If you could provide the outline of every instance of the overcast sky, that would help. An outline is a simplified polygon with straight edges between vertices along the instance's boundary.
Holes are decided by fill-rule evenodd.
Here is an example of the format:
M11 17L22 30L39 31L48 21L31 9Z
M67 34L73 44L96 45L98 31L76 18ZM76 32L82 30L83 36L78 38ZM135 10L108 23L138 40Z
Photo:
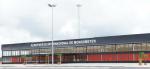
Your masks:
M103 36L120 35L131 34L146 33L150 33L150 0L0 0L0 44L20 43L25 42L40 41L44 41L51 40L51 9L52 8L48 7L48 3L52 3L57 5L54 9L54 39L57 40L74 39L78 38L78 26L77 9L76 4L82 4L82 6L80 9L80 13L81 19L80 17L81 25L81 38L99 37Z

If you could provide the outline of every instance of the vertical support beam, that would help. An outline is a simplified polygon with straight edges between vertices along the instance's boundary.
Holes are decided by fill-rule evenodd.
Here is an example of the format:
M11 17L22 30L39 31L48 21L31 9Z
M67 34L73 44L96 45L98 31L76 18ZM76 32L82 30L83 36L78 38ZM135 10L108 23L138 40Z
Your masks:
M130 55L129 57L130 51L128 54L128 62L130 58ZM129 52L129 45L127 42L128 49Z
M146 42L146 51L148 51L148 46L147 43L149 42Z
M9 50L11 51L11 56L13 56L12 53L13 50ZM9 63L12 63L12 57L9 58L11 58L11 62Z
M21 50L19 50L19 63L21 63Z
M40 49L39 47L38 54L38 63L40 63Z
M87 61L86 59L87 63L88 61L88 54L86 54Z
M132 48L133 52L136 50L134 48L134 43L132 43L133 50ZM133 53L133 62L135 59L135 54Z
M47 57L47 64L51 63L49 62L50 60L50 55L51 51L49 51ZM52 50L52 49L51 48L51 50Z
M87 46L86 47L86 62L88 62L88 57Z
M62 62L62 55L59 55L60 59L60 65Z
M4 61L3 55L4 56L3 50L4 51L2 48L2 65Z
M102 53L100 54L101 60L102 62L103 56L102 58Z
M116 62L118 62L118 55L117 51L118 49L117 48L117 44L115 44L116 56Z
M142 43L140 43L140 49L141 47L140 51L144 50L142 48Z
M76 59L74 54L73 57L74 62L76 62Z
M49 54L47 57L48 64L49 62L50 58L49 60L50 56Z
M34 56L36 57L36 64L38 64L38 56Z

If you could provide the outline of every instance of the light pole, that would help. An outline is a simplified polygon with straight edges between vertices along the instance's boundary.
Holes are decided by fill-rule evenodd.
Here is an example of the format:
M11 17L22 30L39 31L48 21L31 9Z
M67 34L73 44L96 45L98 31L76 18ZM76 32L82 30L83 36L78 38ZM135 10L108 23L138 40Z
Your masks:
M76 5L77 9L77 13L78 25L78 30L77 28L78 32L78 36L77 34L79 40L80 38L80 10L81 4L78 4ZM74 61L77 61L76 58L75 54L74 57Z
M78 38L80 38L80 7L83 5L80 4L75 5L77 6L77 11L78 23Z
M57 6L53 4L48 4L48 6L52 8L52 13L51 11L52 19L52 29L51 27L52 31L51 37L52 39L52 49L51 47L52 53L52 57L51 61L52 59L52 64L54 64L54 53L53 40L53 8ZM49 59L48 62L49 64Z

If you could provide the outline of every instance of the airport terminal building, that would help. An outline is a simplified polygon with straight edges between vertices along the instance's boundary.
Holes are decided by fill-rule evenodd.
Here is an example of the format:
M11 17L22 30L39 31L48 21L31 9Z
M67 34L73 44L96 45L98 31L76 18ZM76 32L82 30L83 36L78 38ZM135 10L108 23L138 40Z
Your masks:
M64 40L60 40L54 41L54 62L57 63L58 61L62 63L134 63L139 61L140 55L139 53L142 52L147 55L147 58L143 58L144 62L150 62L150 33L145 33L147 34L138 34L126 35L112 36L100 37L88 38L76 39ZM25 43L7 44L3 44L1 48L2 50L2 59L3 59L2 63L5 64L13 64L32 63L43 64L47 63L51 63L52 53L51 54L52 50L51 48L52 46L52 41L45 41L41 42L31 42Z

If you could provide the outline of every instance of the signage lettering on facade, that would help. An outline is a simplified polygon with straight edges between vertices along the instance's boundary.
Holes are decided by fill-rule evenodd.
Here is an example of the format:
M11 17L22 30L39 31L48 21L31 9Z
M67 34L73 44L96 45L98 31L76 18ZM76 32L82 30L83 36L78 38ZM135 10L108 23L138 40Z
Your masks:
M64 41L58 42L54 42L53 45L59 45L57 46L66 45L70 45L83 44L87 44L96 43L96 40L94 39L90 39L92 40L76 40L72 41L74 40L68 41ZM51 46L53 44L50 42L46 42L48 43L33 43L29 46L34 47L48 46Z

